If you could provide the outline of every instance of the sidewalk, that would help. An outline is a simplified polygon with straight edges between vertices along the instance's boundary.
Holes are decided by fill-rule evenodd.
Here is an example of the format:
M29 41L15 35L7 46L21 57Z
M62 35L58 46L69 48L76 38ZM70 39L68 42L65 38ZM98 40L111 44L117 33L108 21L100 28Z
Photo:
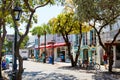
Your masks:
M84 74L94 73L93 78L93 80L120 80L120 68L113 68L113 71L115 71L115 73L110 73L106 70L105 69L103 65L101 65L101 70L97 71L97 72L94 70L92 70L90 71L77 68L70 67L71 64L69 63L59 62L55 62L55 64L54 65L50 65L46 63L46 64L39 63L45 66L53 66L51 67L55 66L53 67L59 67L61 69L67 70L66 69L70 71L70 68L72 72L73 70L76 74L79 73L86 73ZM9 73L13 70L9 69L7 70L3 70L2 72L3 76L7 78L9 80L10 80L8 76L8 72ZM31 62L35 63L40 64L31 60L30 62ZM83 76L88 77L86 75ZM66 72L66 73L70 74L67 72ZM64 67L67 66L69 67Z
M108 70L105 69L103 65L101 65L101 69L98 75L99 77L101 75L102 76L106 79L104 80L108 79L106 80L120 80L120 68L113 68L112 72L113 70L113 73L109 73Z

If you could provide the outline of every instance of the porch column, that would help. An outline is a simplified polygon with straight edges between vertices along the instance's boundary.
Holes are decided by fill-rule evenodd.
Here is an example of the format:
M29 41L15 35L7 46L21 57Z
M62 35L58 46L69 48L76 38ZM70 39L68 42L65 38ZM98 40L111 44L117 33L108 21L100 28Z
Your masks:
M113 59L114 63L113 61L113 67L116 67L116 46L113 46L113 57L114 55Z

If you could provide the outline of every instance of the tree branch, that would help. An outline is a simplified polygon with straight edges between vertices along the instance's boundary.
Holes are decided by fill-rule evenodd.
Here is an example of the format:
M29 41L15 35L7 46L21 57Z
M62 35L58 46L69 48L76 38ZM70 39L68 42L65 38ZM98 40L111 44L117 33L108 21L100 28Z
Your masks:
M47 2L41 5L36 7L35 10L40 7L42 7L46 5L51 1L49 0Z
M116 15L116 16L104 24L105 25L100 26L99 32L101 32L101 30L111 22L116 19L116 18L120 16L120 15Z
M25 3L28 8L31 12L34 12L35 10L31 8L28 2L28 0L24 0Z

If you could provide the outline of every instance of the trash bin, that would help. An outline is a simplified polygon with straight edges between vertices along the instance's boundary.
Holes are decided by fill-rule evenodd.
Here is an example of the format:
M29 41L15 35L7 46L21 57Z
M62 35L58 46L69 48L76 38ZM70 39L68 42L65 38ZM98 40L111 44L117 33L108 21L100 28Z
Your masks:
M50 56L49 58L49 62L51 65L52 61L52 56Z

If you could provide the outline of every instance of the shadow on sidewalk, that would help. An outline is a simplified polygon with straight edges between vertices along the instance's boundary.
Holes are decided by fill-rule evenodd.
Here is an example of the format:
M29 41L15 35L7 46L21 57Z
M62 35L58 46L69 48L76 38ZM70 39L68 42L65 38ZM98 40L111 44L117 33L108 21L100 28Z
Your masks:
M62 67L58 67L58 69L69 70L75 71L79 71L81 74L82 72L87 74L92 73L94 74L92 77L93 80L120 80L120 72L117 72L115 71L111 73L107 72L109 71L105 71L97 70L99 71L91 70L87 70L83 68L76 67L68 66L60 66Z
M72 75L65 74L57 73L46 73L39 71L41 72L24 72L22 78L24 80L79 80L77 78Z
M90 69L88 70L85 68L80 67L76 66L75 67L69 66L60 66L62 67L58 67L58 69L69 70L74 71L78 71L82 73L82 72L85 73L93 73L94 75L95 72L96 71L91 69L90 71Z
M120 72L113 72L111 73L107 71L103 72L100 72L94 75L93 78L96 80L120 80Z

